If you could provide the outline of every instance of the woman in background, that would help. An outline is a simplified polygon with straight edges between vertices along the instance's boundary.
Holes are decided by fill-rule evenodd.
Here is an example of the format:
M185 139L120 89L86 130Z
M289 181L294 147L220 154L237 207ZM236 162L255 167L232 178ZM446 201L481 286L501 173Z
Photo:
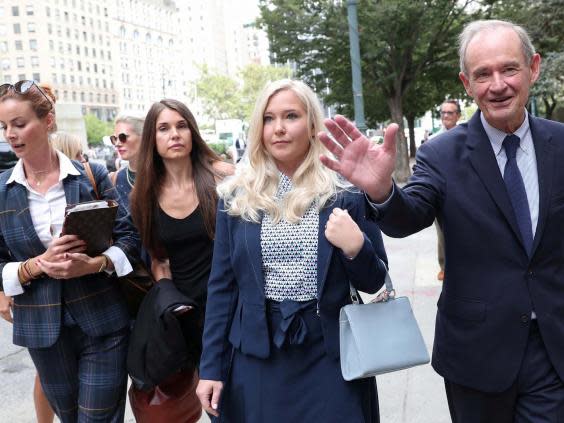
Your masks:
M110 136L110 140L115 147L121 159L127 161L127 166L110 173L110 178L113 184L116 188L125 207L129 210L130 197L129 197L135 182L139 151L144 122L143 118L126 115L122 115L117 117L115 124L114 135Z
M316 135L322 128L322 112L317 98L311 89L300 81L280 80L268 85L258 99L250 123L247 161L238 167L236 175L219 186L220 195L212 269L208 285L208 296L198 394L204 410L228 423L282 423L303 421L373 423L380 421L375 378L345 382L340 371L338 318L340 308L351 302L349 282L361 291L374 293L383 285L386 272L386 257L380 231L376 225L365 221L365 196L320 163L319 156L328 153Z
M65 133L58 132L52 135L51 140L53 147L64 154L71 160L83 161L82 143L79 138L73 135Z

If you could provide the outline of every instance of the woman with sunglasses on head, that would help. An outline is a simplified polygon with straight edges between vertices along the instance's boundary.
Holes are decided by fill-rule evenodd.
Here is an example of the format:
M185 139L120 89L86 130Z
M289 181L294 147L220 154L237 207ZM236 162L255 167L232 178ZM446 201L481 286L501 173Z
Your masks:
M322 129L322 113L317 97L311 89L300 81L280 80L267 85L257 100L250 124L247 162L238 167L236 175L217 187L220 195L212 269L208 285L208 295L198 395L205 410L228 423L344 422L373 423L380 421L375 378L346 382L342 377L339 360L339 309L351 302L349 282L360 290L374 294L383 284L386 273L386 257L379 227L365 219L365 196L321 164L319 156L328 153L316 134Z
M109 275L114 272L121 276L132 271L128 258L136 252L137 238L124 207L119 207L110 248L94 258L84 254L86 244L75 235L60 236L66 205L93 200L97 197L83 164L71 160L53 148L49 141L49 134L57 130L53 102L33 81L20 81L14 85L6 84L0 86L0 122L6 138L19 159L15 167L0 175L0 267L3 292L13 298L13 339L15 344L27 347L39 374L43 390L56 414L63 423L93 420L123 422L125 403L126 376L125 362L127 347L129 318L121 293ZM104 199L118 199L103 167L92 164L92 171L98 190Z
M207 282L211 266L217 201L216 184L224 176L233 172L232 165L225 163L203 140L194 116L184 103L171 99L164 99L152 105L145 118L138 161L138 174L131 198L131 208L133 219L139 231L144 246L151 254L153 275L157 281L163 278L171 279L175 287L182 294L195 302L199 314L196 318L198 330L189 337L194 344L196 362L201 352L201 333L207 293ZM184 378L193 382L189 389L195 390L196 377L192 372ZM195 404L197 413L201 413L201 406L193 391L191 396ZM165 392L167 387L159 385Z

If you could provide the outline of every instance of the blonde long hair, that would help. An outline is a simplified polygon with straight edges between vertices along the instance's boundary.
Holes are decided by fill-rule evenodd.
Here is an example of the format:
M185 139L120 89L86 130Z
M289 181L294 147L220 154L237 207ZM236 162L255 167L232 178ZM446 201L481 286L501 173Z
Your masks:
M351 185L339 178L336 173L323 166L319 159L320 154L330 154L316 134L323 129L323 117L320 105L316 95L305 83L296 80L284 79L269 83L259 95L250 122L247 160L241 161L234 175L218 186L218 194L224 201L228 214L240 217L245 220L260 223L261 219L261 212L267 212L271 217L273 222L278 223L282 218L292 223L297 223L315 200L319 210L332 199L338 191ZM310 146L306 156L295 172L292 178L292 190L279 202L275 197L279 181L279 171L273 159L265 148L262 137L264 112L272 96L283 90L290 90L300 99L306 112Z

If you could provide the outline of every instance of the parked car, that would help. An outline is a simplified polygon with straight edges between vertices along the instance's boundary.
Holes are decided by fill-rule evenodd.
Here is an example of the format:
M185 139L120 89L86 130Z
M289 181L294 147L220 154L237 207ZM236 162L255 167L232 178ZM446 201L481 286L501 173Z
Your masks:
M18 159L14 152L12 150L10 146L4 139L0 137L0 172L8 169L13 167L16 163Z

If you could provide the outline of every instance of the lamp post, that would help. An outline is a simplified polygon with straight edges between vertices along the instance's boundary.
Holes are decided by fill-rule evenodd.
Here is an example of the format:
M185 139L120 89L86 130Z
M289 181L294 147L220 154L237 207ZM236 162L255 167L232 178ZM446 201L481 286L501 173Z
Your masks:
M352 74L352 82L354 109L355 124L362 133L366 130L362 87L362 80L360 56L358 30L357 7L358 0L348 0L347 5L347 11L349 30L350 51Z

